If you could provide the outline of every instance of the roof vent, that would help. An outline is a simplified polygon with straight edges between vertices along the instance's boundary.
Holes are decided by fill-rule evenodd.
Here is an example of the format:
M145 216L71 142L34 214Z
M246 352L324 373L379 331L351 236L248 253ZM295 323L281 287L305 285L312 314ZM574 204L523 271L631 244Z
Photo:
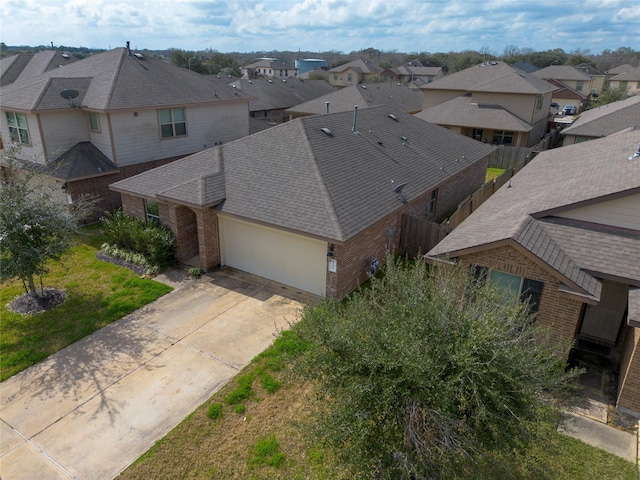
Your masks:
M283 78L282 81L284 83L286 83L286 79Z
M63 58L68 59L71 57L66 53L63 53L61 54Z
M391 180L391 187L396 194L398 199L403 203L407 203L402 194L402 190L406 187L407 183L407 182L399 184L395 184L394 180Z
M361 85L363 89L366 89L367 88L366 85L362 84L364 85Z
M269 78L268 83L273 83L271 79L270 80Z
M137 53L133 53L134 56L140 59L144 59L144 56L140 53L139 53L135 52Z
M333 136L332 132L329 128L323 127L322 129L321 127L321 131L326 134L326 135L331 137Z
M388 117L397 122L398 122L398 121L397 117L393 114L389 114Z
M325 101L326 112L327 114L329 113L329 109L330 103L329 101Z
M249 84L252 84L252 80L250 78L248 81Z
M638 148L634 154L632 156L628 157L628 160L632 160L638 158L640 158L640 145L639 143Z
M403 146L407 146L407 144L408 140L406 136L402 136L401 139L403 143Z

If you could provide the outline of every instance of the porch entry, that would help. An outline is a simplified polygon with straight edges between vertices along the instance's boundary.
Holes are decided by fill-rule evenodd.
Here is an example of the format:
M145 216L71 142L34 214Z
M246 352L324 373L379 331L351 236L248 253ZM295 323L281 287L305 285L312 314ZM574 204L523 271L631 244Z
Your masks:
M612 345L616 345L625 318L627 314L628 290L628 285L626 285L608 280L604 280L602 285L601 298L600 302L596 305L587 305L583 318L579 333L579 338L587 340Z

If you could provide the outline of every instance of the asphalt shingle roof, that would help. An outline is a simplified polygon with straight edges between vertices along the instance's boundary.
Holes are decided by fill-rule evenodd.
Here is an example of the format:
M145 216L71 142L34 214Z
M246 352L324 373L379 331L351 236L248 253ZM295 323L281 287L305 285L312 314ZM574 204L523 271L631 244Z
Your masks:
M561 131L561 135L569 135L598 138L629 128L640 128L640 96L634 96L627 99L601 106L584 112L568 127Z
M45 168L48 174L56 178L67 180L75 180L87 177L94 177L104 173L113 173L118 171L118 167L90 142L80 142L73 146L72 148L61 154L55 159L47 164Z
M279 227L340 242L350 238L404 205L393 190L391 180L396 184L407 183L401 194L409 201L431 190L453 175L491 153L492 147L423 121L386 106L358 110L356 118L356 134L353 130L354 112L347 112L300 118L230 143L207 150L112 185L112 189L152 198L160 195L181 203L194 201L177 193L176 187L224 171L224 200L217 208L227 213Z
M212 103L220 101L247 100L250 96L236 91L224 82L212 76L205 76L147 57L142 58L128 54L127 48L118 48L97 54L61 68L54 69L4 87L0 95L0 103L3 107L32 111L43 110L68 106L64 101L57 107L51 101L63 88L79 90L82 100L74 99L76 105L92 109L108 111L118 109L154 107L165 105L182 105Z
M286 82L277 79L271 80L259 78L254 80L243 79L234 81L231 85L244 93L253 97L249 103L249 111L256 111L285 109L335 91L334 87L324 80L306 80L291 78L286 79Z
M562 65L552 65L533 72L530 75L543 79L554 79L564 81L587 81L591 80L590 76L572 66Z
M335 72L337 73L346 71L350 68L363 73L374 73L382 71L382 68L370 62L366 62L360 59L358 59L328 70L331 73Z
M458 90L466 92L487 92L533 94L541 94L552 91L556 88L542 79L514 68L503 62L488 62L445 76L420 88L425 91L432 90Z
M76 57L53 50L46 50L33 54L19 54L0 59L0 86L3 87L16 81L20 81L56 68L57 68L79 61Z
M626 71L615 76L609 79L615 81L640 81L640 66L627 71Z
M509 184L502 187L458 227L429 252L428 256L445 256L456 257L471 251L487 249L507 241L524 248L545 262L582 290L598 297L600 285L582 269L594 269L618 253L603 253L605 249L591 248L589 254L595 258L585 259L586 254L579 245L567 246L567 228L574 224L567 220L549 220L548 216L557 215L561 212L617 196L631 195L640 192L640 159L627 160L637 150L640 137L638 130L613 135L597 140L542 152L516 175ZM614 248L630 248L634 251L640 250L640 236L636 231L630 240L619 244ZM605 233L592 228L589 234L595 243L612 241L613 237L604 237ZM550 244L537 243L533 238L534 232L544 236L551 240ZM565 261L558 262L558 256L565 256ZM563 222L564 227L558 227L557 222ZM576 272L574 266L578 266L581 272ZM625 274L621 268L617 274Z
M415 116L424 120L441 125L451 125L467 127L480 127L498 130L527 132L533 129L531 125L499 105L489 105L474 103L472 96L461 96L419 112Z

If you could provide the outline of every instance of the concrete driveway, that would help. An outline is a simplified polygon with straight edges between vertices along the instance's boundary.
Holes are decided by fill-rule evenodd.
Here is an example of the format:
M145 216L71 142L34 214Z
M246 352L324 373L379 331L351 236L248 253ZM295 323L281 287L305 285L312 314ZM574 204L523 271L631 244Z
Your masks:
M0 384L0 475L3 480L90 479L112 479L219 389L254 357L272 343L277 332L297 320L302 302L310 298L258 278L232 271L223 271L183 283L170 294L66 348L42 362Z

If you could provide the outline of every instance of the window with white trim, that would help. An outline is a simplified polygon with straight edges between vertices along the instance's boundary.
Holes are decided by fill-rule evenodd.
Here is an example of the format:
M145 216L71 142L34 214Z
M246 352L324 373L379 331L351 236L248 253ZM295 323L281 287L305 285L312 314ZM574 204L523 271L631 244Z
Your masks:
M159 115L160 129L162 138L169 138L187 135L185 109L183 108L175 108L173 109L163 109L158 111Z
M158 203L153 200L145 200L146 217L147 221L151 222L160 223L159 216L159 212Z
M94 112L87 112L87 115L89 127L90 131L96 132L100 132L100 125L98 113Z
M31 144L28 129L26 115L21 113L7 111L6 115L9 131L10 138L13 143L17 143L27 145Z

